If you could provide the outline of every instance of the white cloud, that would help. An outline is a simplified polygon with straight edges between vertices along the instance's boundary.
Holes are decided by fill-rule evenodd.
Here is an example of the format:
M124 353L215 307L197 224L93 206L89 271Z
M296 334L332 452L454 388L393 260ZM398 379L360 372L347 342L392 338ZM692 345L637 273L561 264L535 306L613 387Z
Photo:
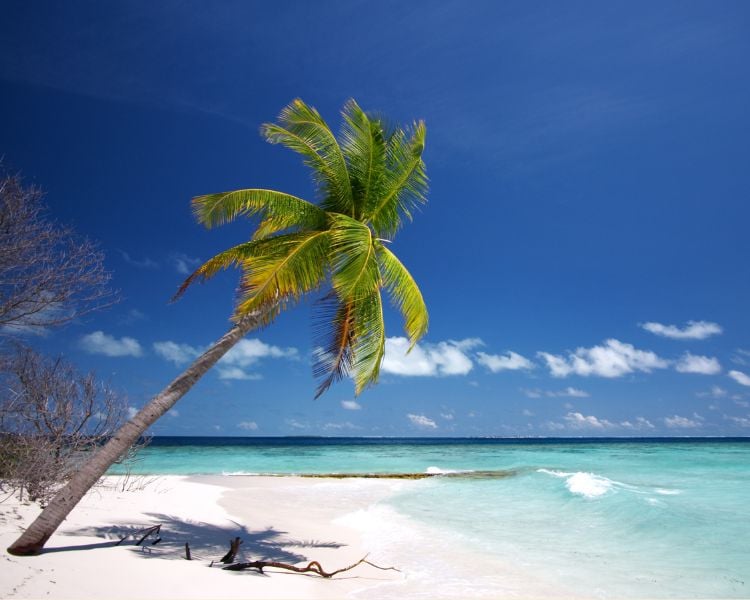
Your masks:
M650 429L654 429L654 425L650 421L643 417L637 417L634 422L626 420L619 423L620 426L626 429L637 430Z
M750 419L748 418L742 417L730 416L726 418L732 421L741 427L750 428Z
M101 331L95 331L82 337L79 342L80 347L87 352L93 354L100 354L112 357L130 356L139 357L143 354L142 349L138 341L129 337L123 337L118 339Z
M507 355L493 355L482 352L477 352L477 361L494 373L506 370L524 370L533 369L535 365L529 360L521 355L511 351L508 351Z
M179 411L175 409L172 409L167 412L167 415L174 418L179 417Z
M717 358L704 356L694 355L687 351L676 363L675 368L678 372L711 375L720 373L722 369L720 364Z
M478 338L471 338L459 341L446 341L435 344L418 344L407 354L410 343L405 337L392 337L386 339L385 354L381 369L385 373L406 376L433 376L466 375L472 370L473 364L466 352L483 343Z
M327 431L357 430L362 428L350 422L330 422L322 425L323 429Z
M569 427L575 429L603 429L615 427L615 425L606 419L601 419L594 416L585 416L578 412L569 412L564 418Z
M750 363L750 351L743 349L737 349L735 354L731 356L731 361L736 364L746 366Z
M701 426L702 424L699 419L700 418L692 419L677 415L672 416L664 418L665 425L669 428L696 428Z
M654 425L647 419L639 416L633 420L627 420L619 422L613 422L606 419L590 415L585 415L579 412L569 412L563 419L563 423L548 422L544 425L547 429L554 430L560 430L564 429L575 430L594 430L601 431L615 429L625 429L633 431L638 430L647 430L654 429Z
M535 413L527 409L525 409L522 411L522 415L527 417L531 417L535 416Z
M451 421L455 418L453 413L451 412L447 413L440 413L440 417L444 419L444 420Z
M668 362L650 351L637 350L633 345L621 342L615 339L608 339L602 345L589 348L579 348L574 352L569 352L567 357L539 351L538 355L545 360L552 376L557 377L565 377L572 374L583 376L598 376L610 378L619 377L636 371L649 372L654 369L668 367Z
M562 390L548 390L546 391L538 389L520 389L528 398L540 398L544 396L549 397L564 397L585 398L589 397L589 393L583 390L572 387L568 387Z
M237 424L237 428L247 431L258 431L258 424L253 421L242 421Z
M644 329L659 336L682 340L689 339L696 339L701 340L722 333L722 327L715 323L703 321L688 321L686 325L682 329L673 325L666 325L655 322L649 322L639 325Z
M738 383L744 386L750 386L750 376L740 371L734 370L729 371L728 375Z
M342 402L341 400L341 405L344 409L349 410L360 410L362 407L359 403L354 400L343 400Z
M173 362L176 366L180 366L193 360L201 354L202 350L187 344L181 344L170 341L163 341L153 343L154 350L159 356L168 361Z
M255 380L259 380L264 377L258 373L248 373L239 367L231 367L218 366L217 368L219 379L224 380L243 380L248 381Z
M294 348L282 348L267 344L257 339L244 339L239 342L219 360L217 367L218 377L223 380L254 380L263 379L261 374L247 372L246 368L254 365L264 358L284 358L293 360L298 358L298 351ZM171 341L161 341L153 344L154 351L162 358L171 362L178 366L184 365L198 357L205 349Z
M702 392L698 392L696 395L699 397L704 397L721 398L727 396L727 391L720 387L721 386L713 385L709 391Z
M221 364L241 367L245 367L253 365L263 358L277 358L298 359L298 352L296 348L289 348L283 349L279 347L267 344L258 339L242 339L218 362Z
M420 428L429 429L437 429L437 425L435 421L423 415L411 414L406 415L411 422L411 423L416 426Z
M159 267L158 263L147 257L142 260L138 260L131 257L127 252L121 250L119 251L125 262L138 268L147 269L158 269Z
M131 419L135 417L135 416L139 411L139 409L134 407L128 407L127 410L128 419Z
M190 257L182 253L173 253L170 257L170 262L172 263L178 274L184 275L188 275L194 271L202 262L200 259Z

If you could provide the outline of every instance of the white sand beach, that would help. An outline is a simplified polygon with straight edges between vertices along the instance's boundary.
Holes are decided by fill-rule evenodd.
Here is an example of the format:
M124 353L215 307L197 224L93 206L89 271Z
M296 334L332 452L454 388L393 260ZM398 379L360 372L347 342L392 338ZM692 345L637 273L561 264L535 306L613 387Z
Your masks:
M420 484L412 481L307 479L292 477L163 476L132 481L121 477L108 477L105 485L89 493L50 540L43 554L33 557L15 557L3 552L0 579L0 598L110 599L287 598L435 598L527 596L568 597L563 588L546 579L456 546L454 540L439 537L432 529L410 522L381 502L401 486ZM266 559L301 565L316 559L328 572L345 567L366 556L381 567L398 567L399 571L382 571L365 564L331 579L274 570L231 572L208 566L223 555L235 535L243 539L239 560ZM0 504L0 542L5 549L38 512L38 507L9 498ZM134 532L161 523L160 543L136 546ZM185 542L190 543L192 561L185 560ZM118 546L117 542L126 534L132 535Z

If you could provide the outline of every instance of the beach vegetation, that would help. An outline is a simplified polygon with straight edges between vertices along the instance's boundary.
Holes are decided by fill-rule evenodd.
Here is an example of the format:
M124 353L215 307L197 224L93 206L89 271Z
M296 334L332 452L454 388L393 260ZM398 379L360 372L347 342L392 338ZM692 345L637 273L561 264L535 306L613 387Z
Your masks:
M389 246L397 232L427 198L427 178L423 158L426 128L422 120L404 128L387 126L384 120L363 111L353 99L347 102L342 111L342 127L338 138L316 109L297 99L282 110L276 122L263 125L260 134L271 144L279 144L301 155L312 174L317 201L257 187L194 197L192 204L197 221L210 228L244 217L255 217L257 226L251 238L216 255L193 272L177 292L178 298L194 283L207 280L226 268L238 268L241 278L230 329L120 429L70 480L25 532L7 550L15 555L37 554L70 511L109 467L166 412L225 354L251 330L270 324L280 313L308 295L314 294L316 336L320 339L313 371L319 380L315 396L321 395L336 381L350 376L357 395L377 381L385 350L383 290L387 292L404 317L405 329L412 347L427 332L428 316L425 302L414 279Z

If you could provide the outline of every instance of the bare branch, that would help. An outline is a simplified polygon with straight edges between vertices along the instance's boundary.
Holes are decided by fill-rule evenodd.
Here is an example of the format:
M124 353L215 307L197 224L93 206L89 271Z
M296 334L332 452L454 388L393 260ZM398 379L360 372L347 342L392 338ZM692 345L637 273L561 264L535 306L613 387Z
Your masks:
M110 275L104 267L104 255L93 242L79 236L72 230L47 218L40 189L24 185L19 175L4 175L0 172L0 292L0 334L31 332L43 332L46 328L62 325L88 312L113 304L118 299L109 287Z

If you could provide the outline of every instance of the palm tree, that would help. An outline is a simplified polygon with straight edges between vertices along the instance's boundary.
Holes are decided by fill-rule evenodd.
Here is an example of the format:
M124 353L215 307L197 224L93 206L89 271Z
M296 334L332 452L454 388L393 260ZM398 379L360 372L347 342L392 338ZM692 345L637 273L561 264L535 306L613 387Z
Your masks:
M58 493L26 531L7 550L14 555L37 554L71 510L116 460L190 389L195 382L252 329L268 324L284 309L313 291L321 294L315 305L317 334L324 340L317 352L314 372L320 379L316 398L334 382L348 375L353 379L356 395L377 381L386 345L381 290L386 289L405 317L405 329L413 346L427 331L428 317L423 298L412 276L386 245L417 206L426 201L427 180L422 156L426 128L421 120L408 129L388 129L380 119L369 116L351 99L344 105L342 129L338 140L316 110L297 99L284 109L275 124L264 124L260 132L270 143L281 144L302 155L313 174L319 199L317 204L275 190L245 189L193 198L193 210L198 221L210 228L233 220L239 216L256 216L259 220L252 239L215 255L186 279L176 296L181 295L192 283L208 279L224 268L239 267L242 276L231 329L119 430Z

